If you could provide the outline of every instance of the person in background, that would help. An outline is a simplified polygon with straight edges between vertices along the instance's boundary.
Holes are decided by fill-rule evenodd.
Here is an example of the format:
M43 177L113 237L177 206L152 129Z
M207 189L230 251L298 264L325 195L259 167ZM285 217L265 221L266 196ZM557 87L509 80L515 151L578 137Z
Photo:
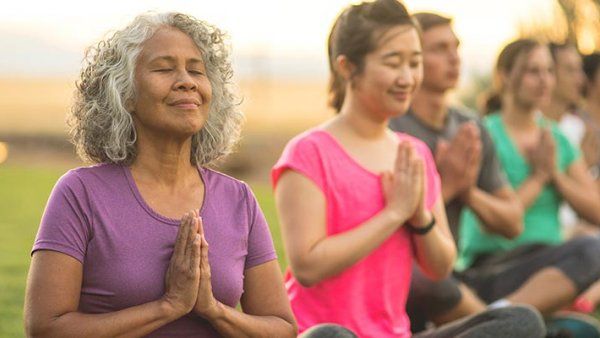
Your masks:
M553 59L547 47L534 40L521 39L508 44L499 55L495 71L495 89L499 99L491 102L501 102L500 110L491 110L484 123L493 140L500 163L525 210L523 233L514 239L507 239L489 232L475 213L465 209L461 219L461 226L459 267L464 269L463 280L476 291L487 302L501 300L510 303L526 303L534 306L544 314L549 315L567 306L600 277L600 238L588 236L565 241L562 235L558 217L559 203L565 199L581 217L593 222L600 221L600 196L596 190L585 189L593 184L577 148L573 146L555 124L549 123L539 112L540 107L550 98L554 85Z
M545 117L556 122L561 130L573 145L579 147L583 138L585 130L585 125L578 113L582 100L582 94L585 83L585 76L583 72L583 66L581 57L575 46L566 43L562 44L550 43L548 47L551 53L554 63L555 85L550 100L542 105L542 111Z
M407 114L393 118L390 123L391 129L410 134L425 142L434 154L436 164L441 176L442 196L455 242L459 242L459 216L464 207L470 207L485 221L486 231L508 238L515 238L522 230L522 208L513 190L507 181L497 159L491 138L475 114L450 104L449 94L456 86L459 80L461 61L459 53L459 41L452 28L452 20L439 14L425 12L414 14L422 29L424 78L422 86L415 94L411 107ZM413 330L423 330L428 319L438 325L486 310L486 305L467 286L454 276L438 281L433 281L425 276L419 268L414 268L407 308Z
M586 128L585 123L580 115L580 110L582 102L582 94L585 83L585 76L583 72L582 59L575 46L567 43L559 44L551 42L548 46L554 62L555 85L551 95L551 99L542 106L542 111L548 119L557 123L559 128L575 147L581 147ZM562 203L560 208L559 215L560 222L565 232L569 237L583 231L581 220L577 217L577 213L566 203Z
M405 307L414 262L433 280L445 279L453 268L455 248L447 222L439 178L432 154L424 143L406 134L393 132L388 129L389 120L406 112L422 78L422 53L418 26L401 3L394 0L377 0L347 7L338 17L330 34L328 46L331 77L330 86L331 104L338 114L323 124L302 133L290 141L272 171L276 202L290 269L286 276L286 288L301 332L319 323L335 323L352 331L360 338L411 337L410 326ZM419 337L543 337L544 329L537 313L528 307L509 307L490 311L414 336Z
M598 191L600 191L600 83L600 53L594 53L583 57L583 69L586 76L585 99L580 114L586 126L586 132L581 145L581 149L590 174L594 180ZM592 313L597 307L600 302L600 282L596 282L576 299L573 304L572 308L580 312L587 313ZM598 234L598 229L597 225L589 224L579 224L579 233L588 234Z
M587 55L583 58L583 67L587 82L585 88L585 102L581 110L581 115L585 122L587 127L586 134L582 142L582 151L587 164L589 165L590 173L599 185L600 188L600 155L600 53L595 53Z
M80 156L95 165L71 170L58 180L47 204L33 248L26 293L24 317L27 336L38 337L295 337L297 329L285 292L268 227L257 202L247 184L207 168L228 153L238 137L242 117L230 86L232 71L221 30L204 22L180 13L142 14L129 25L89 50L82 70L70 119L72 138Z

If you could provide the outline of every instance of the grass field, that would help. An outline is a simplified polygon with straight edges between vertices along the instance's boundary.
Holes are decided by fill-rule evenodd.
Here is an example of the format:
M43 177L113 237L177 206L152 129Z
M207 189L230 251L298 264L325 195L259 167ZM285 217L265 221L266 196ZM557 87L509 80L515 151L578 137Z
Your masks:
M22 313L25 282L30 259L29 254L47 198L56 180L63 174L64 170L60 169L45 169L15 166L0 166L0 334L0 338L23 337ZM283 254L278 226L270 187L265 183L251 184L256 195L270 225L282 268L285 261Z

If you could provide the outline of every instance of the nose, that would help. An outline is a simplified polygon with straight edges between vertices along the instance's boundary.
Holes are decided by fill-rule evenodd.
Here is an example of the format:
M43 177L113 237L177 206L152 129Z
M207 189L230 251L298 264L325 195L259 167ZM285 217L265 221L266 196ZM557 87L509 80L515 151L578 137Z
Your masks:
M412 83L413 79L411 70L409 66L405 64L405 66L399 68L398 73L396 79L396 84L400 87L409 87Z
M176 81L174 85L175 90L179 90L190 91L197 89L197 85L193 78L190 75L188 71L184 69L185 70L178 71Z

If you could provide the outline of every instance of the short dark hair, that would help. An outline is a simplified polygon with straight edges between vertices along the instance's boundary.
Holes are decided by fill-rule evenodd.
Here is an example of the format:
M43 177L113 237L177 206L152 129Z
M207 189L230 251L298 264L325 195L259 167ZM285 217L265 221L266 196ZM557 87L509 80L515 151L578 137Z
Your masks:
M447 17L437 14L430 12L419 12L412 15L418 22L423 32L425 32L434 27L445 25L452 25L452 18Z
M420 32L418 23L408 12L404 5L396 0L375 0L346 7L337 18L331 30L328 41L328 49L330 72L329 95L329 105L339 112L342 106L345 96L345 90L346 82L336 69L335 63L338 56L343 55L357 68L353 75L360 74L363 70L365 56L377 48L378 38L391 28L400 25L410 25Z
M552 42L551 42L547 45L550 52L555 63L557 62L557 56L559 52L559 51L568 49L572 48L576 50L577 52L577 50L576 46L572 44L567 42L562 43Z
M591 54L583 56L583 70L586 75L586 78L591 82L593 81L597 73L600 68L600 52L596 52Z

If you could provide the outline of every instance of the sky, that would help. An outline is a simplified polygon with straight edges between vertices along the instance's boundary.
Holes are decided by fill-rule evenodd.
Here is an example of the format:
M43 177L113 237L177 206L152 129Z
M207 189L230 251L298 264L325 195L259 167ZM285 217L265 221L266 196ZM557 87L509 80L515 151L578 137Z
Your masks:
M326 40L333 21L341 9L353 2L338 0L253 0L193 0L136 0L71 1L67 0L39 1L17 1L4 4L0 16L0 77L74 76L78 71L84 49L100 39L110 31L123 27L136 15L148 11L181 11L207 21L228 32L233 51L234 65L238 75L245 76L262 75L292 77L313 77L326 76ZM434 11L454 18L454 27L461 41L464 71L479 73L489 71L496 55L501 46L516 36L519 22L550 17L553 10L553 0L506 0L502 1L484 0L408 0L404 1L411 12L422 10Z

